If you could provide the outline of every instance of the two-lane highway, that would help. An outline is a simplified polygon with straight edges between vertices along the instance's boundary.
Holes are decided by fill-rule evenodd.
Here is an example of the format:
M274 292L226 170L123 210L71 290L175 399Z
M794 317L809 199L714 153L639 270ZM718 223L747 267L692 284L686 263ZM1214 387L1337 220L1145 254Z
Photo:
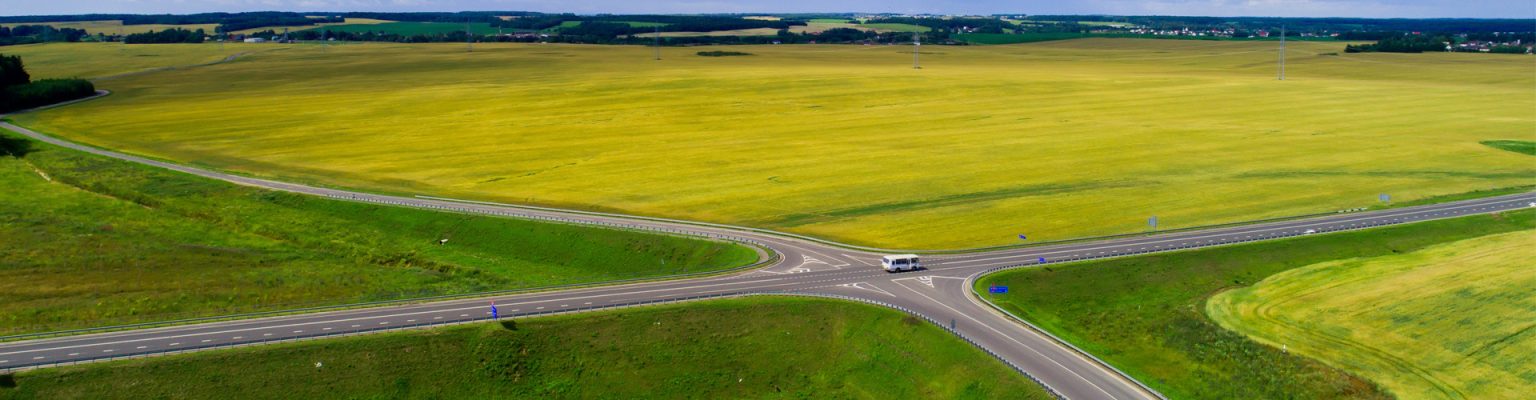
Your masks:
M766 231L687 222L429 198L379 195L245 177L152 160L63 141L3 122L0 126L63 147L250 186L355 201L701 236L752 244L773 253L776 261L761 269L730 275L398 305L0 343L0 370L14 370L115 357L160 354L225 346L258 344L283 340L356 334L429 325L489 320L493 302L502 318L591 310L637 304L751 294L797 293L838 295L898 306L944 325L952 325L955 332L994 354L1063 397L1074 399L1126 399L1159 397L1155 392L1075 349L992 310L972 296L969 284L978 276L998 269L1233 244L1526 208L1536 204L1536 194L1522 194L1416 207L1331 215L1323 217L975 253L932 256L925 270L896 274L886 273L877 266L879 253Z

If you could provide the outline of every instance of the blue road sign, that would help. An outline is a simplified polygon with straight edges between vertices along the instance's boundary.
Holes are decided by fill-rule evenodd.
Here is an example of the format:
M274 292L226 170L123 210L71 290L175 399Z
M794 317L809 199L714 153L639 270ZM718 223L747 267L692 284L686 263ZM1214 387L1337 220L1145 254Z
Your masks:
M491 312L493 316L493 319L499 319L499 313L493 301L490 306L491 308Z
M1149 218L1149 225L1154 228L1158 226L1158 220L1156 216L1153 216Z
M1046 258L1042 257L1039 257L1038 259L1038 263L1046 263Z
M1380 194L1379 197L1381 202L1389 202L1391 197L1387 194Z
M989 286L989 293L996 294L1003 294L1008 292L1008 286Z
M1022 234L1019 234L1018 237L1021 240L1027 240L1027 239L1026 235Z

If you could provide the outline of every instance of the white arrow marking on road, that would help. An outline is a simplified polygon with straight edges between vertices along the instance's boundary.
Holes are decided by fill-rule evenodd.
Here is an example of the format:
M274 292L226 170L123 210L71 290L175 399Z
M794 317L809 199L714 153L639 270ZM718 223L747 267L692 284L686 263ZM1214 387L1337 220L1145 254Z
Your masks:
M840 284L837 286L841 287L845 287L850 288L867 290L885 294L889 296L896 297L895 295L872 285L866 282L854 282L856 283Z

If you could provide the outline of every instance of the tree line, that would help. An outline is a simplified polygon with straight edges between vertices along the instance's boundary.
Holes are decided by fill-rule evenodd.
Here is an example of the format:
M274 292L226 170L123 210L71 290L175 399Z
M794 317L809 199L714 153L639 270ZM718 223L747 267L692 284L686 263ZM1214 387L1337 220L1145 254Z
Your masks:
M1345 49L1346 53L1379 52L1407 53L1438 52L1444 52L1448 42L1453 42L1451 38L1443 36L1413 35L1386 36L1373 44L1347 45Z
M88 36L85 30L70 28L57 28L46 25L20 25L13 27L0 27L0 46L49 42L77 42Z
M19 56L0 54L0 112L7 112L37 107L91 96L96 92L92 83L82 79L47 79L32 81Z
M208 35L201 29L191 31L179 28L172 28L156 32L152 30L147 32L126 35L123 39L124 42L130 44L150 44L181 43L203 43Z

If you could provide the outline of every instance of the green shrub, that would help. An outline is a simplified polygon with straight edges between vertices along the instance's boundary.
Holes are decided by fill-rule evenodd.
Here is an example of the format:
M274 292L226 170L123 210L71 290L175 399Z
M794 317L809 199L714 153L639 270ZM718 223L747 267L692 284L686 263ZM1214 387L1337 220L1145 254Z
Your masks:
M711 57L740 56L749 56L753 54L749 53L730 51L703 51L696 54L700 56Z
M9 86L0 90L0 112L7 112L37 107L90 96L95 93L94 85L89 81L81 79L45 79L25 84Z

